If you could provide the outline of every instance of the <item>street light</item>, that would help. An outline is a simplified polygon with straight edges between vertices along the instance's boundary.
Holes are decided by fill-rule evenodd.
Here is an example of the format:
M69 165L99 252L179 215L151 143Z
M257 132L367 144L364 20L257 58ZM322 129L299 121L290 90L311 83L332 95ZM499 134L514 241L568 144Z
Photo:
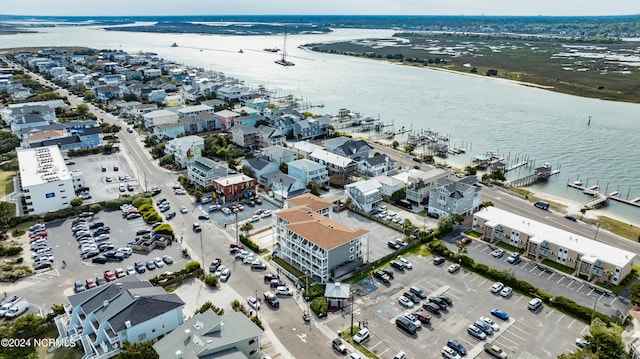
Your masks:
M236 240L236 244L239 244L239 237L238 220L238 213L236 210L235 215L235 222Z

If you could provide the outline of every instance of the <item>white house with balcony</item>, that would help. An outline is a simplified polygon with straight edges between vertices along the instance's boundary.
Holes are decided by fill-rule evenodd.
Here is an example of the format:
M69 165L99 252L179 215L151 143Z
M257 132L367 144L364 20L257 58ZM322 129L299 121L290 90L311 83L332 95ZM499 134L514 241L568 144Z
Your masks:
M174 162L183 168L185 168L193 162L195 158L200 157L204 148L204 139L201 137L192 135L190 136L180 137L167 142L165 146L165 153L174 155Z
M293 177L301 181L307 185L312 182L316 182L323 185L328 184L329 180L328 170L325 166L307 159L300 159L288 163L288 174Z
M228 175L228 168L227 168L208 158L204 157L197 157L188 167L188 178L193 182L203 187L207 187L212 185L214 180Z
M470 215L479 209L481 204L480 193L481 187L476 186L477 178L471 176L455 180L446 178L442 178L438 180L437 185L429 194L428 205L428 211L429 215L442 216L450 214Z
M288 200L287 208L275 213L274 238L278 248L276 255L302 272L313 277L317 281L324 284L351 272L368 261L368 231L362 228L351 229L319 213L315 209L320 202L309 193L304 195Z
M141 281L137 276L128 276L67 297L69 302L65 307L65 313L55 318L56 325L61 339L81 343L84 353L83 359L111 358L119 353L125 341L135 344L160 338L171 332L183 323L183 308L185 303L175 294L166 292L164 288L152 286L148 281Z
M354 182L345 186L345 196L347 200L351 198L351 206L361 211L368 213L372 210L375 205L382 201L382 194L381 189L382 185L377 181L373 179L370 180Z

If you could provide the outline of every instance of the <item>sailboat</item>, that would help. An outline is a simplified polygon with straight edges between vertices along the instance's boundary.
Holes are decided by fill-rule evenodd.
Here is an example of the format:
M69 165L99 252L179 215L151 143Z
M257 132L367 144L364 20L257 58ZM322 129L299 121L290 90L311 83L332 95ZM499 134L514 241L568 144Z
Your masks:
M275 63L284 66L294 66L296 65L292 62L287 60L286 57L286 45L287 33L287 29L285 26L284 37L284 42L281 59L275 61Z

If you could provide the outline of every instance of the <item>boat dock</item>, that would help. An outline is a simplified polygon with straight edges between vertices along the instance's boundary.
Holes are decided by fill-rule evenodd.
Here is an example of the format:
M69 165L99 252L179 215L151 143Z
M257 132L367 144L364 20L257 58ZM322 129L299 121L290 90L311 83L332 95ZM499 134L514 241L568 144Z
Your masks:
M614 191L610 193L598 192L598 185L588 186L589 187L576 183L572 183L568 182L566 186L580 190L587 195L591 195L595 198L583 205L583 209L592 209L601 207L608 204L609 200L613 200L622 203L634 206L640 208L640 197L637 197L630 200L619 197L619 191Z
M536 168L534 173L530 175L508 182L504 185L507 187L522 187L527 186L536 182L540 180L545 180L552 176L560 173L560 170L552 170L551 165L545 163L540 167Z
M505 174L506 173L524 166L527 166L529 163L529 161L527 160L515 164L504 169Z

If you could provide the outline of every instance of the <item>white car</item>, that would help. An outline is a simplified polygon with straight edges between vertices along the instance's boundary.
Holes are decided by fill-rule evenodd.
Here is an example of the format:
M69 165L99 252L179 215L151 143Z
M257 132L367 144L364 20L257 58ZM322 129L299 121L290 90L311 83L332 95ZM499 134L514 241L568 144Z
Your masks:
M461 359L461 357L456 351L451 348L447 346L444 346L441 351L442 354L445 358L450 359Z
M357 334L353 336L353 341L360 344L370 339L370 334L368 329L366 328L362 328Z
M224 265L221 265L215 270L214 275L219 277L226 268Z
M272 211L270 210L265 210L261 215L260 214L261 218L266 218L271 216L272 215Z
M231 272L229 268L227 268L221 273L220 277L220 281L223 282L227 282L231 275Z
M236 252L235 257L237 259L242 259L246 258L249 254L248 251L244 250L240 250Z
M246 265L251 265L255 259L254 259L253 255L247 255L243 260L243 264Z
M406 259L402 257L398 257L398 262L404 267L408 269L412 269L412 265L411 262Z
M247 301L250 307L256 310L259 310L260 308L260 304L255 297L251 296L250 295L247 299Z
M250 218L250 222L258 222L260 220L260 216L256 215L254 215Z
M480 320L490 326L494 332L500 331L499 330L500 328L498 324L490 318L483 316L482 317L481 315Z
M497 248L491 254L492 256L496 258L500 258L504 255L505 251L503 249Z
M182 205L180 207L180 212L184 214L188 213L188 210L186 206Z
M404 313L404 317L413 323L416 328L420 328L421 327L421 323L416 316L410 313Z
M221 208L221 211L226 215L230 215L232 212L229 208L225 207Z
M506 286L500 291L500 295L505 298L509 298L512 295L513 291L511 287Z
M407 308L412 308L414 307L414 303L408 298L404 296L401 296L399 299L399 303L403 306Z
M126 274L128 275L132 275L136 274L136 272L133 266L128 266L126 269Z
M153 260L157 268L160 268L165 266L165 264L161 257L155 257Z
M498 293L504 288L504 284L500 282L497 282L492 285L491 290L492 293Z

